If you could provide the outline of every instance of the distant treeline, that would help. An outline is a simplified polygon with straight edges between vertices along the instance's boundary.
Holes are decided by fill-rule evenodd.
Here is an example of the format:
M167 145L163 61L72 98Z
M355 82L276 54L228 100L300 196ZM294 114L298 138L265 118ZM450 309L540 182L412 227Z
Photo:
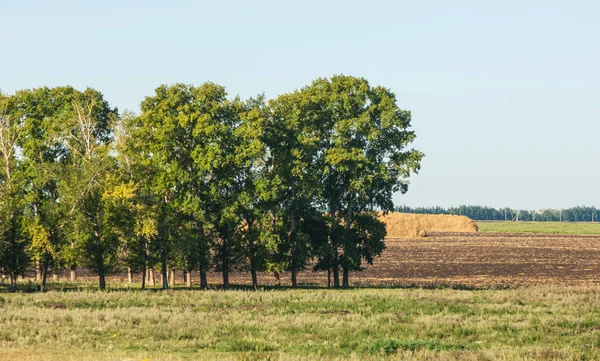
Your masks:
M438 214L463 215L475 220L492 220L537 221L550 221L557 222L561 221L578 222L587 222L598 221L600 213L595 207L580 206L563 209L521 210L506 208L495 208L483 206L473 206L463 205L456 207L445 208L437 206L435 207L411 207L403 205L396 208L396 212L423 214Z

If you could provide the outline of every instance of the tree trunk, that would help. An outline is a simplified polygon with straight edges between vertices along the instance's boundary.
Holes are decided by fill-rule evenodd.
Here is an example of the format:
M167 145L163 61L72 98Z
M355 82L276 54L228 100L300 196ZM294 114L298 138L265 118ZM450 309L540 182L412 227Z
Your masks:
M252 285L252 286L254 290L258 290L258 286L257 275L256 267L254 263L252 261L251 267Z
M161 259L162 266L161 268L162 282L162 286L163 290L168 290L169 287L168 282L167 262L165 252L162 252Z
M223 284L223 288L226 289L229 287L229 280L228 276L229 276L227 268L223 268L222 273Z
M39 282L42 280L41 267L41 263L39 259L37 260L35 265L36 269L36 281Z
M340 287L339 270L339 257L337 249L335 249L335 253L332 266L334 279L334 288L338 288Z
M11 271L10 277L10 281L9 292L16 292L16 285L17 279L16 274L15 274L12 272Z
M46 287L47 281L48 272L49 266L49 255L46 254L44 258L44 260L42 272L42 279L41 290L44 291Z
M346 264L342 265L343 273L343 283L342 287L346 289L349 288L349 268Z
M99 274L99 287L101 291L104 291L106 288L106 284L105 275L103 271L100 271Z
M76 269L73 265L73 267L71 267L70 272L70 281L75 282L77 280L76 273Z
M297 266L296 243L295 245L296 237L296 227L295 210L292 209L290 216L290 235L291 257L291 278L292 288L297 288L297 272L298 268ZM292 197L294 194L294 190L292 190Z
M331 286L331 267L328 263L327 268L327 287L330 288Z
M175 272L176 271L172 270L169 272L169 276L170 280L169 284L171 284L171 286L175 286L176 284L175 276Z
M252 281L252 286L255 291L258 290L257 274L256 257L255 243L254 239L251 239L249 243L250 264L250 268ZM251 226L253 221L250 217L247 222L248 224L248 234L251 234Z
M187 287L190 288L192 287L192 274L191 270L187 270L189 271L184 271L185 280L186 284Z
M150 285L154 286L156 282L155 283L154 271L151 267L148 271L148 281Z
M295 258L292 258L291 271L291 278L292 288L297 288L297 266Z
M130 267L128 267L127 270L128 283L131 284L132 282L132 271Z
M280 286L281 288L281 280L279 272L275 271L274 273L274 277L275 277L279 288Z
M144 290L145 290L146 286L146 278L147 272L146 268L146 264L145 261L142 267L142 280L141 289Z
M225 239L223 240L222 251L222 257L221 255L222 261L222 270L223 288L226 289L229 287L229 265L228 260L229 262L228 255L228 245Z
M206 271L202 270L200 270L200 288L204 290L208 288L207 277Z
M340 286L339 273L339 269L336 263L333 268L334 284L334 288L339 288Z
M349 288L349 265L347 264L348 260L346 258L345 260L342 264L343 274L343 281L342 287L345 288ZM352 207L348 206L345 217L345 227L346 233L345 231L344 237L348 237L348 235L351 229L352 213ZM343 256L346 257L346 255Z

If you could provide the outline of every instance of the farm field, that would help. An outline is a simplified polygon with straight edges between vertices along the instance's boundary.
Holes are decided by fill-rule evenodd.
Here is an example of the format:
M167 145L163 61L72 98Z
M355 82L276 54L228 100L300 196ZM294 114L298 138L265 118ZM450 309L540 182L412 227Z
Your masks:
M283 290L257 292L237 291L182 291L152 292L130 291L97 292L93 291L2 294L0 300L0 360L316 360L378 360L382 359L399 360L588 360L600 358L600 289L595 286L542 286L504 290L388 289L361 288L344 291L323 289Z
M600 223L580 222L521 222L499 221L476 221L480 231L489 232L529 233L569 234L600 234Z
M404 286L447 287L503 288L524 285L555 284L572 285L600 284L600 236L585 235L495 233L479 232L475 233L432 233L426 237L405 239L386 239L386 250L377 258L372 266L366 266L363 272L351 272L351 282L358 286ZM327 285L327 276L326 272L301 272L298 278L299 282L310 285ZM232 274L232 281L239 284L250 284L250 278L246 273ZM274 276L262 274L259 280L262 284L275 285ZM218 274L214 273L209 276L212 283L218 283L220 279ZM289 277L284 273L281 277L282 285L289 285Z
M600 285L600 236L590 235L536 234L496 232L447 233L429 233L427 237L392 239L386 239L386 247L381 256L377 257L373 265L366 265L362 272L351 272L350 280L353 286L393 287L419 286L428 287L491 288L502 288L526 285L552 284L573 285ZM323 287L327 285L327 273L307 270L298 274L298 284L310 287ZM97 277L80 273L81 282L77 284L62 282L50 284L51 288L97 288ZM126 273L121 273L108 278L110 288L139 288L140 275L135 276L133 285L126 284ZM251 276L245 272L232 272L229 280L235 285L251 285ZM259 273L259 285L273 287L279 284L273 274ZM217 272L208 272L208 283L217 288L221 281L221 274ZM291 286L289 273L281 273L280 280L281 286ZM182 288L184 283L182 272L176 272L176 287ZM193 274L193 281L196 288L198 283L198 274ZM20 287L32 288L35 284L27 282ZM153 288L159 288L159 279ZM66 279L66 272L61 279Z
M50 288L67 290L42 293L0 293L0 360L315 360L435 360L600 360L600 237L591 235L531 234L478 232L474 233L430 233L424 238L386 240L387 248L372 266L351 274L352 285L360 287L349 290L326 289L327 273L302 272L299 276L302 289L278 288L272 275L260 274L259 282L266 287L260 292L246 291L251 278L245 273L231 274L232 283L243 286L229 291L215 290L220 280L219 273L210 273L209 280L213 289L208 291L188 290L180 284L170 291L152 290L140 291L137 284L126 285L123 275L112 276L108 292L97 292L94 278L86 278L79 284L61 282L52 284ZM290 285L288 274L281 274L282 286ZM30 291L32 284L24 284L21 290Z

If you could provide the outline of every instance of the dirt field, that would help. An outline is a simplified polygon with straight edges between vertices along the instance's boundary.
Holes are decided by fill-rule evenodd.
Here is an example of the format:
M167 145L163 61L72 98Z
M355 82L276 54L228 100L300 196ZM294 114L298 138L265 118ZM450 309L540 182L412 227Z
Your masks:
M582 285L589 284L600 284L600 236L579 236L497 233L480 233L434 233L426 237L407 239L390 239L386 241L387 248L380 257L376 259L373 266L367 266L363 272L351 272L351 282L356 285L382 285L398 286L409 285L440 286L499 287L538 284ZM302 272L299 276L299 282L304 283L326 285L327 277L325 272ZM243 284L251 283L248 275L236 273L231 278L234 283ZM260 284L276 284L272 274L261 274L259 280ZM209 280L216 285L220 282L220 274L212 273ZM282 285L289 285L289 276L281 274Z
M388 240L386 250L378 262L361 274L355 274L355 280L363 282L386 282L404 284L447 284L477 286L504 286L524 284L581 284L600 283L600 237L596 236L533 235L521 234L494 233L440 233L425 238L411 239Z
M586 235L578 235L503 233L476 232L478 233L431 233L425 237L386 240L387 248L380 257L376 258L373 266L366 265L362 272L351 272L351 284L358 286L409 286L414 285L435 286L500 287L541 284L580 285L600 284L600 236ZM297 282L307 285L327 285L327 272L314 272L306 271L299 274ZM229 275L231 284L246 285L251 284L250 274L235 272ZM273 274L259 273L259 285L278 285ZM209 283L216 286L221 283L221 274L212 271L209 275ZM109 277L110 282L126 283L125 273ZM290 286L289 274L283 272L280 276L282 286ZM176 272L176 281L178 285L184 284L182 272ZM96 278L89 274L83 279L96 283ZM194 285L198 284L198 273L193 274ZM140 282L140 275L135 275L134 282ZM159 287L159 276L155 287Z

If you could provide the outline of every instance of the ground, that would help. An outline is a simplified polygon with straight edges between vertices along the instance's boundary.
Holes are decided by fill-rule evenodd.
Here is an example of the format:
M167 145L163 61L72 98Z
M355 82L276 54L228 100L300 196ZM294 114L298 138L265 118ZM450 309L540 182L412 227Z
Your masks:
M582 222L516 222L494 221L478 221L477 223L481 231L488 232L500 232L523 233L535 233L558 234L600 234L600 223Z
M391 289L366 288L347 290L308 289L296 290L285 289L255 292L243 291L204 291L174 290L166 292L119 291L107 292L57 292L3 295L0 301L0 359L23 360L313 360L378 360L382 359L401 360L515 360L524 359L561 360L600 359L600 295L598 287L578 286L532 286L505 290Z
M543 225L545 230L554 229L554 234L508 233L430 233L424 238L386 240L386 251L362 272L352 272L353 290L326 289L327 273L302 272L299 277L303 289L288 289L289 275L282 275L283 287L276 287L273 275L261 274L259 281L266 287L255 293L242 286L235 290L224 291L215 289L220 279L217 273L209 274L213 290L186 289L181 284L166 293L155 289L142 291L124 282L123 275L112 276L108 292L94 291L95 283L89 280L74 284L62 281L51 285L52 291L44 293L32 292L36 284L21 282L21 293L11 294L0 290L0 360L315 360L434 360L600 360L600 235L560 235L561 228ZM236 285L247 285L250 281L248 274L236 273L231 278Z

